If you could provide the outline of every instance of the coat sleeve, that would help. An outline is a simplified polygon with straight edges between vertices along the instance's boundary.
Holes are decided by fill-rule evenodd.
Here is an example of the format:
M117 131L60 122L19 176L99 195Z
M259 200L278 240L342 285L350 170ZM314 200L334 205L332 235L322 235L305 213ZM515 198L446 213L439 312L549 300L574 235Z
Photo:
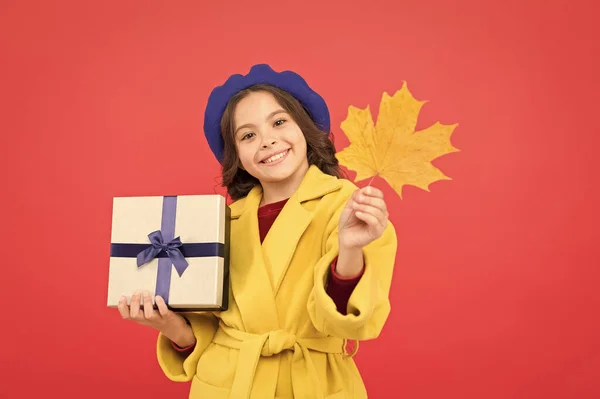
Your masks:
M324 237L322 256L314 267L314 286L309 296L307 307L311 319L316 329L326 334L346 339L365 340L377 338L381 332L390 312L389 294L397 249L397 238L395 228L390 221L381 237L364 247L363 252L365 266L363 275L350 296L347 307L347 314L343 314L338 311L333 300L326 292L326 287L330 265L339 253L338 238L338 220L347 200L335 205L337 209L328 223Z
M189 322L196 338L196 343L192 352L187 356L176 350L169 339L159 332L157 343L157 356L159 365L165 374L170 380L178 382L186 382L191 381L196 372L197 365L201 355L211 342L217 330L218 324L218 318L211 313L186 313L182 314Z

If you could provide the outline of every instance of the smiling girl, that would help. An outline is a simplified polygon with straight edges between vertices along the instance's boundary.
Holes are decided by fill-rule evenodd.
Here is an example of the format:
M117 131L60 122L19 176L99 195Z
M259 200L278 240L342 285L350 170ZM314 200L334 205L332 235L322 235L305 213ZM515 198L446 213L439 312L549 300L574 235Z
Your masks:
M369 340L379 336L390 312L389 293L397 246L395 230L390 222L382 192L372 187L360 189L341 176L330 134L329 111L323 99L298 75L290 71L276 72L266 65L255 65L246 76L234 75L211 93L205 113L205 135L212 151L222 166L223 183L234 201L231 205L230 305L227 311L175 313L169 310L163 299L156 296L157 310L153 309L150 294L134 295L130 306L123 300L119 307L122 317L159 330L157 353L160 367L172 381L192 381L190 398L335 398L367 398L367 393L352 356L346 349L347 340Z

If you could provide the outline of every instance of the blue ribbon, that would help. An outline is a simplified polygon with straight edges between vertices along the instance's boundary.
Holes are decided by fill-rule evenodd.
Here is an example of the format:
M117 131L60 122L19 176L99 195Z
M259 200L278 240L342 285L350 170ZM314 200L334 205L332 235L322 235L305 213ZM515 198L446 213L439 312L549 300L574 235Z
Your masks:
M152 245L141 252L137 256L137 265L140 267L149 262L156 257L157 257L160 252L164 251L174 266L180 278L188 266L188 263L179 248L183 245L179 237L173 239L165 243L163 237L161 230L157 230L148 235L148 236Z

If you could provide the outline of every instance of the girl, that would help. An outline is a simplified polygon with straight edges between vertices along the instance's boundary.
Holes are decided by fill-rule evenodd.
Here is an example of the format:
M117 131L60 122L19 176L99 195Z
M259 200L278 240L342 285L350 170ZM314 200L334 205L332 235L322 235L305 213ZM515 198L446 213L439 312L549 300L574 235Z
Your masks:
M346 341L375 339L380 333L391 309L388 298L397 246L395 230L389 221L383 194L372 186L360 189L341 177L334 146L329 138L329 113L325 102L296 74L289 71L278 73L266 65L255 65L246 76L234 75L211 93L205 113L205 134L211 149L222 165L223 184L234 201L231 205L230 295L228 311L173 313L161 297L156 297L157 311L153 307L149 293L133 295L130 307L124 297L118 309L123 317L158 330L157 356L161 369L172 381L192 381L189 398L299 398L314 399L367 398L367 393L351 354L346 351Z

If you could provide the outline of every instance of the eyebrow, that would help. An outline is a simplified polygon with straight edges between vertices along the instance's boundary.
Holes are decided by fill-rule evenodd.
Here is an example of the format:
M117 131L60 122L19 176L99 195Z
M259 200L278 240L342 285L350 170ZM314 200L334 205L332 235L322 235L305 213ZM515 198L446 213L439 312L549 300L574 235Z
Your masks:
M266 120L268 120L272 118L274 116L280 113L286 113L286 111L282 109L279 109L272 112L267 116ZM251 123L247 123L236 128L234 132L234 136L236 136L238 131L241 129L249 127L253 127L255 126Z

